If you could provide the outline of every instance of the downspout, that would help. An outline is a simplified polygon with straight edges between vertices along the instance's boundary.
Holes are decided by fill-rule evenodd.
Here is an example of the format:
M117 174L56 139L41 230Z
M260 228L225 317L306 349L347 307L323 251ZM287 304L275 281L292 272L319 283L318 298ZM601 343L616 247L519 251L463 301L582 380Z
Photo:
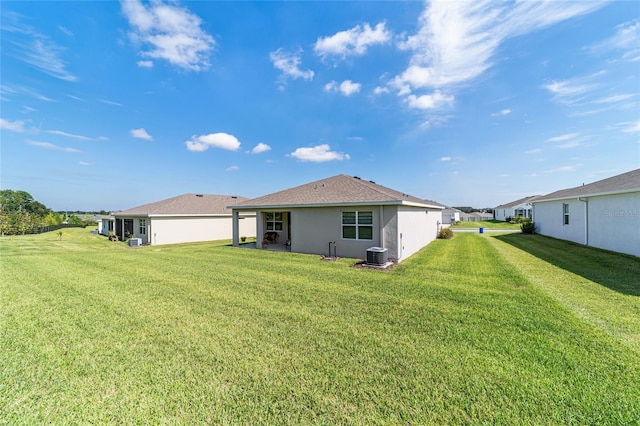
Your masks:
M588 198L582 199L584 198L578 197L578 200L585 203L585 231L585 245L589 247L589 235L588 228L589 230L588 222L589 224L588 207Z
M380 247L385 247L384 230L384 206L380 205L379 208L379 218L380 226L379 224L380 240Z

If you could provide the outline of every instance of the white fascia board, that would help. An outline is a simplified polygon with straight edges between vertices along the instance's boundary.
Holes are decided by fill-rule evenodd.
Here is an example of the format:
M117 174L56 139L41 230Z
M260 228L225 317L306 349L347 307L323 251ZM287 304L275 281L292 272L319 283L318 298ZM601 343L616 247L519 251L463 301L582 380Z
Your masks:
M375 206L388 205L405 205L424 208L442 209L445 207L435 206L435 205L410 202L399 200L392 201L375 201L335 203L324 203L302 204L272 205L246 206L229 206L233 210L245 210L249 211L268 210L281 210L297 208L316 208L339 207Z
M532 204L546 202L550 202L564 200L569 200L581 198L587 198L600 196L615 195L630 193L634 193L636 192L640 193L640 188L631 188L633 189L620 190L604 192L596 193L591 193L580 195L574 195L549 199L539 200L535 200L531 202Z

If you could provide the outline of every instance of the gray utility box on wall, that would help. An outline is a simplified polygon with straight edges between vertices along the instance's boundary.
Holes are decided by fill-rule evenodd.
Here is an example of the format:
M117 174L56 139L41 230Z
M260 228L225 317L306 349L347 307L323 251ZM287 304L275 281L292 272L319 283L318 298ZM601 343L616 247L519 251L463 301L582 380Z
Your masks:
M388 252L386 248L378 247L372 247L367 250L367 264L378 265L385 265L388 261Z

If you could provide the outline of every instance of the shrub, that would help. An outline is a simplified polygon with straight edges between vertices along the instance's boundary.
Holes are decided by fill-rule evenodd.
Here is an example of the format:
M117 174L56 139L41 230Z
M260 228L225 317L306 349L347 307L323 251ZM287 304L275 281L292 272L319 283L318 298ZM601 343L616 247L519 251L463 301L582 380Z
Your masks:
M511 223L512 219L512 217L511 216L507 216L505 219L505 220L507 223Z
M440 239L450 239L454 236L454 232L449 228L448 227L446 228L442 228L438 233L437 238Z
M535 223L530 219L523 219L521 222L520 226L522 233L527 234L534 234L536 230L535 225Z

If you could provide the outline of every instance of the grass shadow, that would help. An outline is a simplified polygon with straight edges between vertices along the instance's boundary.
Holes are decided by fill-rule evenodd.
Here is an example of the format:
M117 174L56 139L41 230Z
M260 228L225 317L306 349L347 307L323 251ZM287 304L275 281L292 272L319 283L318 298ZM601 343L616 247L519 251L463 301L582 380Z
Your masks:
M567 241L539 235L513 234L505 234L492 237L511 245L558 267L597 283L625 295L640 296L640 258L628 255L581 245Z

